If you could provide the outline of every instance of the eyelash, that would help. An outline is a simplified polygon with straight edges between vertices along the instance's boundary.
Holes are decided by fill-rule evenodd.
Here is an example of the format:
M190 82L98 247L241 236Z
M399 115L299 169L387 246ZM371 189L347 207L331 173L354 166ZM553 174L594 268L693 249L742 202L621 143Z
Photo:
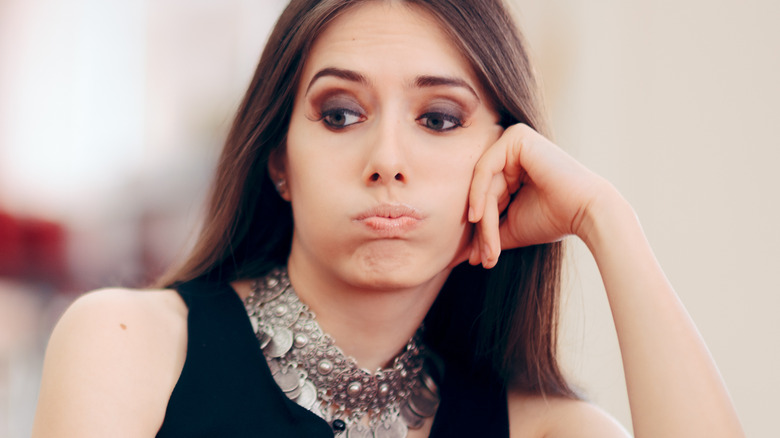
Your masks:
M419 123L426 128L436 132L447 132L458 128L463 126L463 123L460 118L454 115L446 113L438 112L429 112L422 115L415 120L421 122L427 119L429 122L431 118L436 117L444 121L443 126L448 122L453 125L445 128L437 129L432 127L427 123Z
M342 130L354 124L362 122L366 120L365 116L358 112L347 108L332 108L321 112L318 120L323 122L328 128L336 130ZM340 115L346 118L350 116L356 117L358 119L348 124L336 124L329 120L329 117Z
M333 108L321 111L317 120L320 121L330 129L335 130L342 130L352 125L360 123L366 120L366 116L357 111L347 108ZM422 126L432 131L441 133L446 132L462 127L463 123L459 117L448 113L432 111L421 115L415 120ZM443 120L442 126L446 126L448 122L452 126L437 128L430 125L430 120L435 118ZM340 116L345 119L341 124L335 123L331 118L335 116ZM351 116L357 119L350 122L349 117Z

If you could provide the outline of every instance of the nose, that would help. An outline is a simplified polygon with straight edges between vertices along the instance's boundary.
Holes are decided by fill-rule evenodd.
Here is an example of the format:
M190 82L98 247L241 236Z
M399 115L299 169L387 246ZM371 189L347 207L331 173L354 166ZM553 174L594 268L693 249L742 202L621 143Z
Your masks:
M363 174L363 179L367 185L405 184L408 180L409 174L408 164L406 158L406 150L409 146L405 142L401 133L401 123L392 124L388 123L382 123L373 139L368 146L368 156Z

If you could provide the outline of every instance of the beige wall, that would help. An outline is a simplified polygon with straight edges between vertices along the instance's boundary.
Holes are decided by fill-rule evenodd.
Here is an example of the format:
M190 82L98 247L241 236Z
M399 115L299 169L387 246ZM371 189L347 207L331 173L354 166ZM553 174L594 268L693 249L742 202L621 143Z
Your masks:
M706 340L728 386L749 437L774 437L777 426L780 352L780 226L780 185L777 172L780 156L780 1L697 0L648 2L612 0L514 0L542 76L558 143L594 170L610 179L634 205L658 258ZM570 372L590 396L629 426L630 420L614 330L595 265L580 243L573 241L562 352Z

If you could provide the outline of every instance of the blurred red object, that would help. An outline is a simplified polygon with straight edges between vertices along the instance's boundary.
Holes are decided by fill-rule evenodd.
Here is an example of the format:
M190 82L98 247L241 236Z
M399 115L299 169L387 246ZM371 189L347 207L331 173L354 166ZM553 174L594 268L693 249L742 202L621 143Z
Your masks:
M68 277L66 250L66 235L64 227L54 222L29 218L19 218L0 211L0 276L26 281L43 282L56 286L64 286Z

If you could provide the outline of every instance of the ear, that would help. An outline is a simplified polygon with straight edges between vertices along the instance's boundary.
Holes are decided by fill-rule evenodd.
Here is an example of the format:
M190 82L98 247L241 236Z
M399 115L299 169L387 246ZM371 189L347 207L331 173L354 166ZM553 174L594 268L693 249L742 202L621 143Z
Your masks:
M283 199L289 202L290 200L289 183L287 175L287 168L285 148L283 146L275 149L270 153L267 167L269 175L279 194Z

